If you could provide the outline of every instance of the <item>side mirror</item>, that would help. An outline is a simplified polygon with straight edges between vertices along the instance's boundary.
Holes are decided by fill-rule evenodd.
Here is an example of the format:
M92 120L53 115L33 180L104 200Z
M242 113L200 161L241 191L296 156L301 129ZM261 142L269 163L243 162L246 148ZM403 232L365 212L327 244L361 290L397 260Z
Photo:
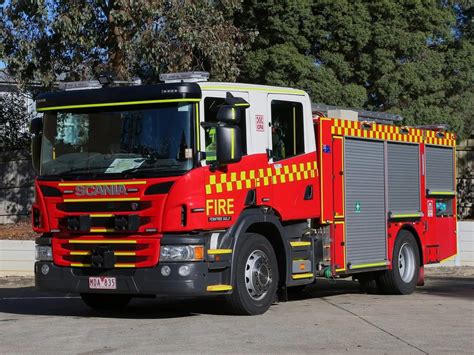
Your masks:
M30 123L30 133L33 135L39 135L42 133L43 127L43 120L41 117L37 117L33 119L32 120Z
M241 110L231 105L224 105L219 108L219 109L217 113L217 120L220 122L229 124L233 124L237 125L240 121L241 117Z
M31 147L32 165L34 169L37 173L39 173L40 167L40 161L41 147L42 139L41 135L34 135L31 142Z
M229 92L227 92L226 97L226 104L220 107L217 113L217 121L223 123L231 124L235 125L239 124L241 117L242 111L249 108L250 104L244 99L239 97L235 97Z
M222 126L216 126L216 155L217 161L220 165L224 165L238 162L242 159L241 138L241 132L239 127L235 126Z

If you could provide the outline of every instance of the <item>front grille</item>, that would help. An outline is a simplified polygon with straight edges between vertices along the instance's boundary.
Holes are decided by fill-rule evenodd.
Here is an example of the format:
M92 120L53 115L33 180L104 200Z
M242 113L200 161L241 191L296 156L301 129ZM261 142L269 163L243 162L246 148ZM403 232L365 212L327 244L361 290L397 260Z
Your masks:
M126 228L122 230L120 229L115 229L116 225L115 218L119 216L123 216L127 219L128 215L112 215L105 217L94 217L94 214L91 214L90 223L90 228L92 232L97 228L101 229L105 229L109 232L121 232L130 230ZM68 219L71 216L60 219L58 225L61 230L70 230L73 234L75 231L68 228ZM139 220L139 228L151 222L151 217L139 217L138 222ZM76 231L80 233L81 233L81 230Z
M151 202L147 201L132 202L126 201L112 201L110 202L75 202L61 203L57 204L58 210L65 212L108 212L129 212L142 211L146 209L151 207Z
M96 266L92 260L92 254L100 254L104 252L113 253L115 262L111 267L118 268L130 268L153 267L158 263L159 249L159 238L135 238L131 237L123 238L105 238L81 237L68 239L58 238L53 238L53 252L55 264L62 266L83 267L92 267Z

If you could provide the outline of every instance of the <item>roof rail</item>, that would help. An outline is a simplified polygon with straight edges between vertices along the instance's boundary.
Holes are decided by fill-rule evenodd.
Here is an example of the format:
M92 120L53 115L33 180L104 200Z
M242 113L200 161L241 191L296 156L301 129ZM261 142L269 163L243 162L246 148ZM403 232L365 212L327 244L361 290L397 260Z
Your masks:
M377 123L388 124L393 124L396 122L400 122L404 119L401 115L388 113L363 110L351 108L347 108L322 104L312 104L312 112L320 112L325 114L329 111L336 110L345 110L357 112L358 116L358 121L372 121Z
M428 130L441 131L446 131L449 129L449 125L447 124L431 124L429 125L418 125L414 127L416 128Z

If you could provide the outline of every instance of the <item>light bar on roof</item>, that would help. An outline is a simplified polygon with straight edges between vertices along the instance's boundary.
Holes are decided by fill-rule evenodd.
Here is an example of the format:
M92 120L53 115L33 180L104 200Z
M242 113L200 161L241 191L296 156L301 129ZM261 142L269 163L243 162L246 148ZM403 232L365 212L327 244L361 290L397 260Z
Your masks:
M94 89L98 89L102 88L102 86L98 80L91 80L87 81L83 81L65 82L59 82L58 86L60 90L70 91L71 90L77 90Z
M95 89L99 89L103 87L103 86L99 80L90 80L86 81L63 82L59 82L58 87L60 90L69 91L78 90ZM142 84L141 78L134 78L128 81L113 80L113 86L137 86Z
M160 74L159 77L160 81L167 83L193 82L207 81L209 78L209 73L200 71L195 71L191 72L170 73Z

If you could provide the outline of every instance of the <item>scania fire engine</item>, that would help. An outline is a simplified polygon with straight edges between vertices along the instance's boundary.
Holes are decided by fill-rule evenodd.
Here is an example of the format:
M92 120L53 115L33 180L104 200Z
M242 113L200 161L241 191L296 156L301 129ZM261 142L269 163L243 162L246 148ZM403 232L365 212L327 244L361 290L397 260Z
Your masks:
M36 239L35 279L38 287L45 290L79 293L86 304L95 308L125 307L131 298L158 295L171 297L225 295L233 311L242 314L262 314L276 299L286 300L287 292L316 282L318 277L335 278L351 277L363 283L374 282L383 293L408 294L423 283L423 266L454 256L456 250L455 136L441 127L402 127L399 116L312 104L306 92L292 88L230 83L209 82L204 72L164 74L163 83L152 85L99 85L95 88L73 88L41 94L36 98L36 109L42 115L31 122L33 164L38 173L35 183L35 202L32 209L33 229L41 235Z

